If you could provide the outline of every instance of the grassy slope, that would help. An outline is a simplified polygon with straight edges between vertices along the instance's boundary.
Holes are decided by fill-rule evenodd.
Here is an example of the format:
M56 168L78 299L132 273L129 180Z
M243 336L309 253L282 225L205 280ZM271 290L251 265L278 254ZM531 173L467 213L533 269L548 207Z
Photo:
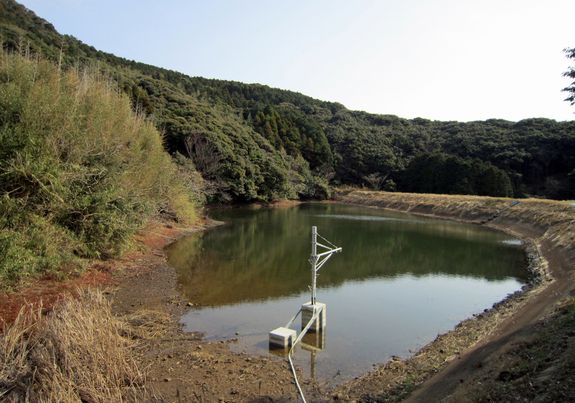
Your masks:
M307 163L288 157L282 150L277 150L240 117L238 111L224 102L209 102L196 95L197 91L181 81L185 75L124 59L93 49L72 37L59 35L51 25L11 0L1 0L0 5L0 32L8 48L13 49L29 45L35 51L52 60L62 60L63 65L72 66L94 65L106 75L112 77L130 97L137 108L153 116L156 124L165 135L166 147L169 151L195 157L194 150L187 150L185 143L186 138L199 136L211 145L217 165L215 172L207 172L205 177L213 182L219 199L240 201L255 200L268 200L276 198L296 198L305 192L304 186L312 178Z

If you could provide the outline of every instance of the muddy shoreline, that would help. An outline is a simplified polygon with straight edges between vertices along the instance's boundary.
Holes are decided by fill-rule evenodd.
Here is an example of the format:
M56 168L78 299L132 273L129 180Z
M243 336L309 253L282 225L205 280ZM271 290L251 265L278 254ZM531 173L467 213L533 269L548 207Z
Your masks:
M196 401L201 402L224 401L292 401L297 399L297 392L292 382L292 375L285 360L275 356L265 357L232 352L229 346L237 340L215 341L206 340L201 333L183 332L179 319L187 311L197 305L197 301L185 298L179 291L176 272L166 261L165 247L180 238L195 232L209 230L224 223L208 220L193 228L179 228L163 222L156 222L140 235L140 241L144 246L144 250L138 257L127 262L114 275L116 286L109 288L114 313L132 328L132 333L140 336L135 341L134 353L140 367L147 369L146 385L152 392L154 402L175 402ZM317 386L308 382L305 386L314 395L319 394Z

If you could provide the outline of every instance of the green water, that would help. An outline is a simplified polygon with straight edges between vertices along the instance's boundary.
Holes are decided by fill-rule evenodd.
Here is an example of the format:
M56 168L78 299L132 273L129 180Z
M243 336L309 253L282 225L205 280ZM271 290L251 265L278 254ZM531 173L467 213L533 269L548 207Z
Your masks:
M270 330L285 324L309 298L310 271L309 262L311 225L318 226L319 233L344 250L335 256L321 269L318 281L318 300L327 304L327 327L322 340L314 342L313 354L299 347L295 361L307 370L306 374L327 382L335 382L360 374L393 355L406 356L467 317L484 309L520 288L526 280L525 257L519 242L506 235L482 227L424 218L370 208L331 204L310 203L288 208L237 208L210 211L211 216L228 224L182 239L168 249L169 262L177 269L182 292L201 305L191 310L181 319L187 331L203 331L209 339L239 338L234 348L238 350L267 354L267 335Z

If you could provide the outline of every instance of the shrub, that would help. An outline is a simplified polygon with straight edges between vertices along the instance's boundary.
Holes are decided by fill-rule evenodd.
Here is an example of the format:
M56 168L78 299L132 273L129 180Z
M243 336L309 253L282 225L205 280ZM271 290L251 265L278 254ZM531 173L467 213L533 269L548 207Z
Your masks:
M162 211L184 221L192 220L194 213L190 195L175 165L163 148L162 138L151 122L133 111L129 100L107 79L99 74L77 69L63 72L47 61L31 60L21 56L4 53L0 55L0 239L0 277L9 286L29 275L55 270L64 265L77 262L77 257L115 257L126 248L133 233L152 215Z

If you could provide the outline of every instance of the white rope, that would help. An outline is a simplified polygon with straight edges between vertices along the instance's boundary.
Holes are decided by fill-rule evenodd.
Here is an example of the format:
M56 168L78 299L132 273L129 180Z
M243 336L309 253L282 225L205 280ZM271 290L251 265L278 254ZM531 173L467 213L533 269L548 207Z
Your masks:
M312 325L315 320L316 320L319 313L314 310L312 317L304 328L300 333L300 334L293 343L288 353L288 359L297 388L301 399L303 403L307 403L304 395L298 380L294 365L291 356L296 346L307 332Z

